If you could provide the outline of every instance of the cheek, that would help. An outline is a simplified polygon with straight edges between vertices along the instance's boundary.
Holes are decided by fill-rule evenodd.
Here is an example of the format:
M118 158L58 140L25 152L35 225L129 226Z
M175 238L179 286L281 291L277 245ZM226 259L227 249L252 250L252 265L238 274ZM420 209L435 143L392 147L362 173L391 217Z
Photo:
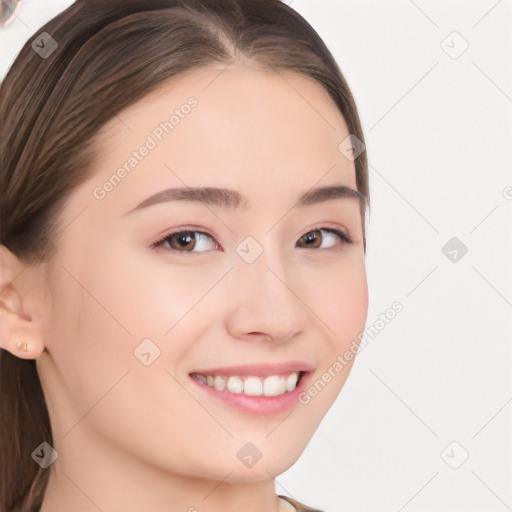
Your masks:
M330 342L330 348L338 353L346 348L358 334L364 330L368 309L368 291L366 271L363 261L352 264L340 265L338 269L331 272L325 271L319 273L314 286L307 292L308 304L321 321L321 328Z
M80 254L75 254L66 247L61 251L59 260L50 277L52 289L52 305L51 324L48 347L67 387L81 410L86 410L108 390L130 369L142 366L133 353L134 349L143 339L163 332L165 317L158 323L152 302L153 298L149 280L145 278L144 269L134 268L124 253L114 251L112 247L95 241L91 235L88 251L84 251L83 244ZM71 248L76 246L78 239L75 244L68 244Z
M315 314L311 318L319 317L317 324L318 328L324 335L322 350L318 352L321 356L316 373L301 397L300 402L309 412L311 428L316 428L318 422L327 412L337 398L349 376L357 355L357 348L360 342L358 335L364 331L368 309L368 295L367 278L364 262L354 262L350 265L340 264L339 271L325 272L308 293L309 305Z
M216 265L213 267L206 264L186 264L177 256L172 258L162 249L153 249L143 246L141 241L134 247L120 239L118 251L112 249L112 255L104 255L112 260L112 268L109 274L109 285L105 292L108 299L131 332L146 333L152 332L162 336L169 332L174 326L183 321L190 322L190 317L197 314L201 307L197 308L225 270ZM189 261L195 256L185 256Z

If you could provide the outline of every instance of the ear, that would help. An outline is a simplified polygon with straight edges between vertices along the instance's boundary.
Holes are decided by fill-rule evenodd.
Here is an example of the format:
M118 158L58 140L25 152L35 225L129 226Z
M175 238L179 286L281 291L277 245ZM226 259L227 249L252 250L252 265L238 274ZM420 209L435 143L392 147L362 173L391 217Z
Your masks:
M44 349L44 345L41 326L41 317L37 313L38 302L37 298L42 290L37 288L43 283L36 275L42 272L35 267L23 262L4 246L0 244L0 346L17 357L25 359L36 359Z

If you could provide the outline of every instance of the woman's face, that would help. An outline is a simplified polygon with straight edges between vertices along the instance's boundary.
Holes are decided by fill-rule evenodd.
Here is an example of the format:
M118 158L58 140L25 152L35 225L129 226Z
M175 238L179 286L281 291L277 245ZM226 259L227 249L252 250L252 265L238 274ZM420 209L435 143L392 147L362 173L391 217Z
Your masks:
M356 187L354 163L338 147L349 135L345 122L325 90L311 79L289 72L271 72L245 67L214 67L185 73L120 113L101 131L94 176L74 190L64 208L62 237L48 270L47 286L50 298L44 324L46 349L37 359L37 367L49 405L55 445L62 467L76 465L79 452L83 471L95 461L116 456L118 465L139 462L165 472L234 482L263 480L286 470L297 460L342 388L354 360L344 364L342 371L336 363L365 327L368 299L360 209L357 197L321 194L299 206L298 198L321 187ZM290 375L295 370L308 370L295 392L267 398L220 391L192 379L191 373L233 376ZM247 390L277 392L274 379L251 379ZM139 208L150 196L175 188L183 189L180 196L172 192ZM211 191L192 198L191 189L205 187ZM349 244L331 230L338 230L352 238ZM158 245L153 244L174 232L183 232ZM317 393L306 391L317 382ZM225 368L243 365L243 371ZM216 189L230 189L221 195Z

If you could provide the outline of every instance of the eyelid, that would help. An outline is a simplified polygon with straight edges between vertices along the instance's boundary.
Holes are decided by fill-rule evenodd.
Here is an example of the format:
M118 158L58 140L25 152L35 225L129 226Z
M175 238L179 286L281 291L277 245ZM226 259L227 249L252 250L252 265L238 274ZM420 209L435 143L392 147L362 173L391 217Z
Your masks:
M332 229L344 232L348 237L350 234L349 229L340 223L324 221L325 222L316 223L311 225L304 230L304 234L311 231L322 229Z

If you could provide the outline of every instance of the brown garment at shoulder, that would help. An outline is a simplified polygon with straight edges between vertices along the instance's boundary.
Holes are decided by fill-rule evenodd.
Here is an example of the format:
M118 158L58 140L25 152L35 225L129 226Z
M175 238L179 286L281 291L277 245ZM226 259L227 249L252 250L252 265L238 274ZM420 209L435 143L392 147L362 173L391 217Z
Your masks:
M277 495L281 498L287 501L294 506L297 510L297 512L325 512L318 509L311 508L287 496Z

